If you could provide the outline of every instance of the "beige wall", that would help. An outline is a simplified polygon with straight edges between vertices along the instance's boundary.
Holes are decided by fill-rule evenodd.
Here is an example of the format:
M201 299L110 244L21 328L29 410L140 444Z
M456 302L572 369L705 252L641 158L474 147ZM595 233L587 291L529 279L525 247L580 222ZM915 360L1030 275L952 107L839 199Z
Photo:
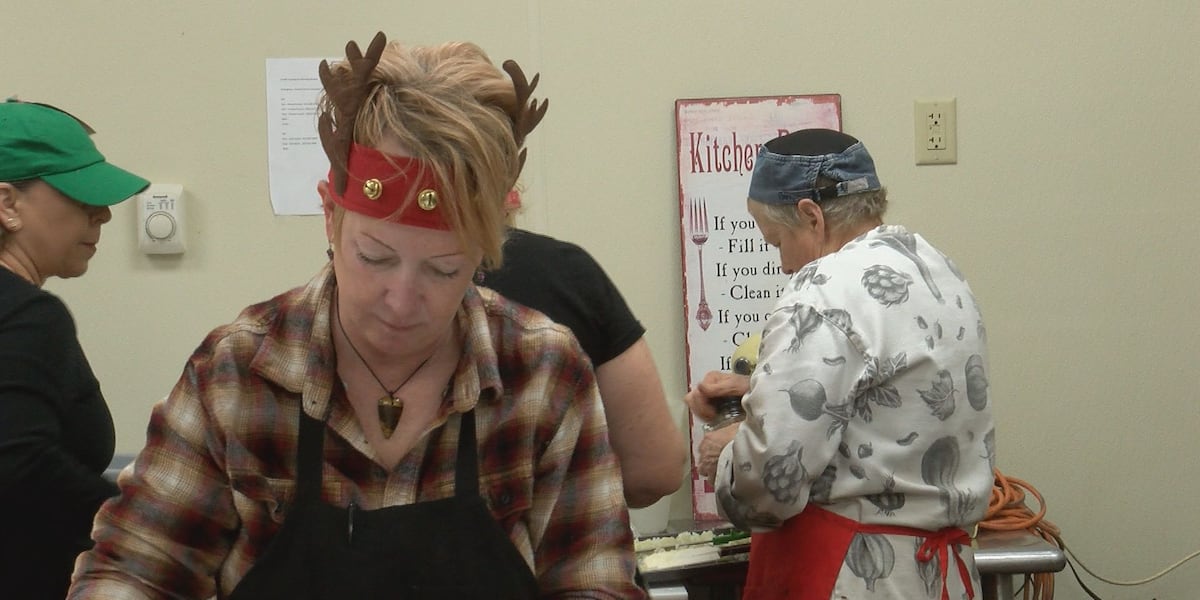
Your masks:
M601 260L644 322L671 399L685 391L673 117L674 99L739 95L840 93L846 130L867 140L894 201L889 220L917 229L954 258L971 279L989 324L1001 470L1034 483L1048 497L1051 518L1090 566L1118 579L1147 575L1193 549L1199 523L1196 431L1200 426L1200 319L1192 309L1200 293L1194 235L1200 216L1196 179L1200 154L1200 10L1194 2L891 2L536 0L341 3L304 1L198 1L6 2L0 44L0 93L51 102L80 114L100 131L98 142L111 159L163 183L181 183L189 193L189 251L180 258L151 258L137 252L133 204L119 206L88 277L47 286L65 298L77 317L81 337L117 419L120 452L139 449L150 406L170 389L187 356L208 330L250 303L306 281L325 259L320 219L272 216L266 185L264 58L337 55L347 38L366 42L377 29L414 43L467 39L540 73L552 110L530 142L526 225L585 245ZM912 101L923 96L956 96L960 161L954 166L913 166ZM1200 570L1190 566L1136 592L1105 589L1107 597L1191 597L1200 586ZM683 491L658 509L688 515L688 498ZM1064 574L1058 596L1067 600L1085 597Z

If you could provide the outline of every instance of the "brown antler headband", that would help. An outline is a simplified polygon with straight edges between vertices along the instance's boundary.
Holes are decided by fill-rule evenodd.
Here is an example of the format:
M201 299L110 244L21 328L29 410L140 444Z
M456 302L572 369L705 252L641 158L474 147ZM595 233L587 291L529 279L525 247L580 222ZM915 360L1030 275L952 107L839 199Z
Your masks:
M387 42L385 34L378 31L364 55L353 40L346 44L346 59L351 72L335 75L326 60L320 63L319 74L329 103L333 110L322 113L318 121L318 132L325 152L330 160L334 190L340 195L345 193L348 178L347 167L349 152L353 142L355 121L370 92L370 78L380 59ZM532 81L528 80L519 65L514 60L506 60L502 66L512 79L517 102L508 112L512 125L514 140L519 148L523 146L525 138L541 121L548 107L548 100L530 99L540 76L535 74ZM525 163L527 151L521 148L518 173Z
M320 63L319 75L329 102L334 111L321 113L318 122L318 132L324 149L330 161L334 190L340 195L345 193L347 182L347 167L349 151L354 137L354 123L370 91L370 78L381 57L387 42L385 34L378 31L364 55L353 40L346 44L346 60L350 67L350 73L339 76L334 74L325 60Z
M525 138L539 123L544 116L548 107L548 100L541 100L540 105L537 99L531 99L532 92L536 88L540 75L536 73L531 81L527 80L523 71L515 61L510 59L503 62L503 67L513 81L516 100L513 110L509 111L509 115L512 121L514 139L520 150L518 174L523 167L526 159L527 151L523 147Z

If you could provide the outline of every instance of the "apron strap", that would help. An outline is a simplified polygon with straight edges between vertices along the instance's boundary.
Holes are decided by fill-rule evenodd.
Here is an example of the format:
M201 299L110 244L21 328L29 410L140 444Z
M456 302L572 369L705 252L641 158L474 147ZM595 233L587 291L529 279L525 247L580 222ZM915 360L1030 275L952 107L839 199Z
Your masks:
M324 421L313 418L307 415L300 405L300 425L297 474L297 500L318 500L320 495L322 477L324 429L325 425Z
M455 476L455 495L463 497L479 497L477 444L474 409L460 415L459 439L456 471Z
M861 534L896 535L917 538L921 541L913 557L922 564L938 558L942 585L941 600L948 600L949 554L954 553L958 571L968 597L973 600L975 596L971 573L955 546L970 546L970 536L962 528L950 527L937 531L898 525L861 523L830 511L810 502L802 512L788 519L777 529L753 534L744 598L797 598L823 600L830 597L847 551L855 536Z
M938 561L942 583L942 591L941 600L948 600L947 586L949 549L951 545L969 545L971 541L969 535L960 528L951 527L943 529L924 539L917 551L916 558L919 562L925 563L937 557ZM958 572L970 599L974 599L974 592L969 571L959 553L956 550L953 554L956 561Z
M935 532L904 526L876 524L862 524L847 519L857 531L898 535L905 535L924 538L923 543L919 546L915 556L918 561L924 563L937 557L943 585L942 600L949 600L946 585L948 574L948 556L951 545L970 545L971 539L967 532L957 527L948 527ZM953 552L959 574L969 598L973 600L975 596L969 570L959 553ZM831 512L829 513L840 519L846 518Z

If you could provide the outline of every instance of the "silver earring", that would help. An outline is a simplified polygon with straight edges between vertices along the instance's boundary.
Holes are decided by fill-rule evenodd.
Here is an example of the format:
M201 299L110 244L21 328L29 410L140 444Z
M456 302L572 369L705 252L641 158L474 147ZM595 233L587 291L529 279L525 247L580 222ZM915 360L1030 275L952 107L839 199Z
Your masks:
M330 247L331 248L327 248L326 253L329 260L333 260L334 256L334 252L332 248Z

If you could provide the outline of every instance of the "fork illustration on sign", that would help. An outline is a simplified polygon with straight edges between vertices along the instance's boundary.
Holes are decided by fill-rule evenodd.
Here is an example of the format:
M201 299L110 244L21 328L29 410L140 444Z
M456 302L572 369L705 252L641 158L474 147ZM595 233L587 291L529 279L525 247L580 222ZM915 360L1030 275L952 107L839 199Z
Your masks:
M703 245L707 242L709 237L706 206L704 198L692 198L689 208L689 227L691 239L698 249L698 260L700 276L700 298L695 317L703 331L708 329L712 319L712 315L705 296L703 250Z

